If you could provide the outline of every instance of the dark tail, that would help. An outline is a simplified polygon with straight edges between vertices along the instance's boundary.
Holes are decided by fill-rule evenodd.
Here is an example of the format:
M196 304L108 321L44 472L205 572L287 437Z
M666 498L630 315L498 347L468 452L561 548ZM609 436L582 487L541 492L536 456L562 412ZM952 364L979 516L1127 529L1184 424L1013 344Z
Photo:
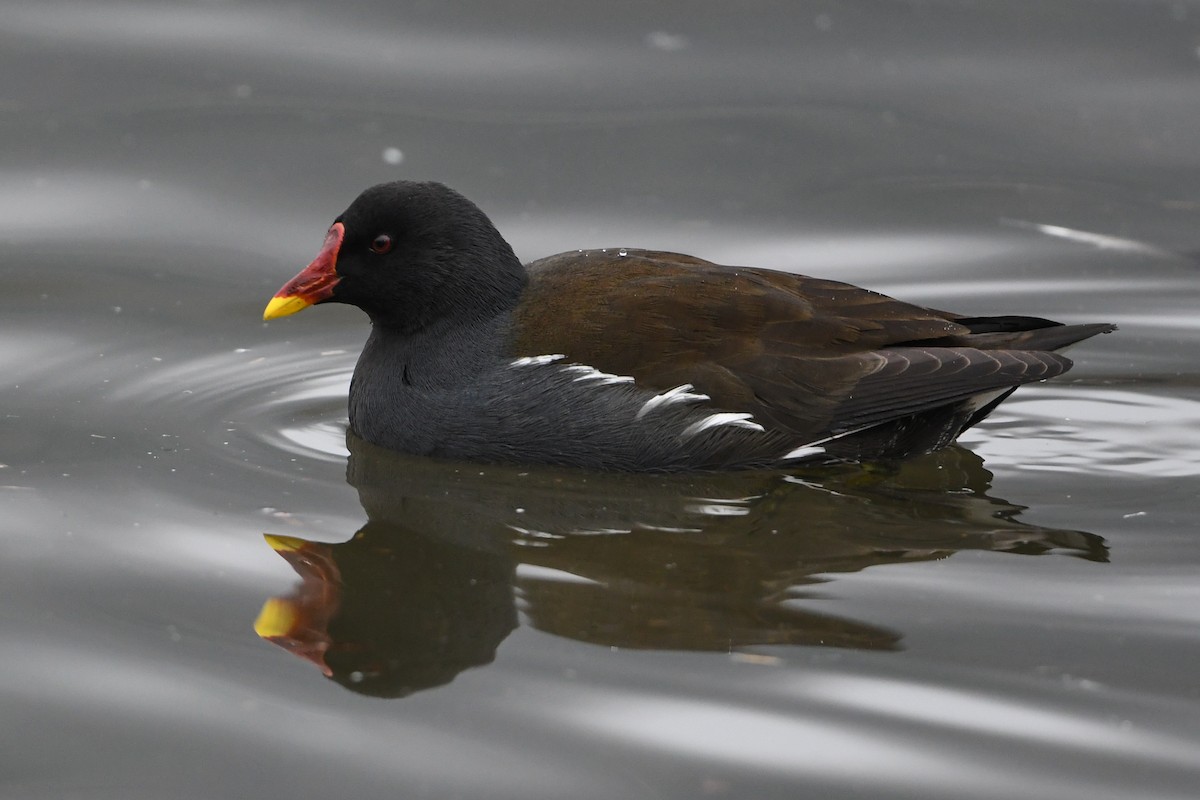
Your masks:
M971 334L952 337L957 345L987 350L1011 350L1056 351L1099 334L1106 334L1118 329L1114 323L1095 323L1066 325L1035 317L1009 317L996 317L959 318L954 321L971 329Z

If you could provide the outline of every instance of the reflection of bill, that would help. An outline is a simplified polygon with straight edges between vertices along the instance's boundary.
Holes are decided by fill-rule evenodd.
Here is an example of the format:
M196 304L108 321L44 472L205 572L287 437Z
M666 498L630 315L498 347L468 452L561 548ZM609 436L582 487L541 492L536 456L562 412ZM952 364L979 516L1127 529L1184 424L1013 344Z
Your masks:
M329 547L297 538L267 534L265 538L270 546L287 560L301 578L301 582L289 598L270 598L264 605L255 624L256 633L320 667L327 677L332 677L333 671L325 662L325 655L332 642L328 632L330 622L340 609L341 575Z
M492 662L497 646L517 625L517 599L528 624L548 633L602 645L638 648L726 651L761 645L818 645L886 650L898 648L902 633L806 608L804 587L871 566L937 559L967 549L1039 554L1058 550L1099 562L1107 559L1103 541L1092 534L1024 525L1014 519L1021 508L986 496L991 477L975 454L956 448L887 470L846 466L803 474L759 473L653 477L558 470L437 463L376 448L350 436L349 480L357 489L369 521L347 542L332 545L273 535L266 538L303 579L291 596L268 600L255 626L260 635L315 663L330 677L358 692L395 697L448 682L466 668Z

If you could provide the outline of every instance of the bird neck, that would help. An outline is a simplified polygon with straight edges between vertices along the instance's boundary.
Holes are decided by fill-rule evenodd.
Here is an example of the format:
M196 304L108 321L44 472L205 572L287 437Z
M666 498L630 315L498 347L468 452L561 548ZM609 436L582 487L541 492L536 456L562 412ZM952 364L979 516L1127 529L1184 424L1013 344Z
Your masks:
M355 381L383 382L392 385L395 390L435 391L448 389L468 383L500 358L501 345L506 338L510 314L505 311L485 319L442 319L414 332L407 332L381 324L374 324L355 371Z

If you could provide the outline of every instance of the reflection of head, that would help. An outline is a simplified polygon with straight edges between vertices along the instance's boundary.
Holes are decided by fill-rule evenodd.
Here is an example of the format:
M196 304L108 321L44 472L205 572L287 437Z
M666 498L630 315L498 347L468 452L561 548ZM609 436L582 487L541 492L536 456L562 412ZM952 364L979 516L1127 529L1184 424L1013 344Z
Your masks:
M370 522L347 544L338 548L337 558L344 575L353 575L353 582L344 584L340 613L329 628L335 643L326 658L334 679L357 692L382 696L403 696L422 689L450 682L461 670L493 662L497 646L517 625L508 563L492 555L415 535L381 522Z

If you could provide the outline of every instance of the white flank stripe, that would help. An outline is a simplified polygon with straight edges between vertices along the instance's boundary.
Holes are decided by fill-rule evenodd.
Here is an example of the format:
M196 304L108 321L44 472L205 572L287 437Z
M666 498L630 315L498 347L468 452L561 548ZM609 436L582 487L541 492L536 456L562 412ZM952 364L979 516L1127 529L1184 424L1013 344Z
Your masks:
M561 359L565 358L565 354L552 354L548 355L544 355L523 357L513 360L510 365L514 367L531 366L538 366L548 364Z
M805 458L824 455L826 452L825 448L813 445L805 445L794 449L783 456L781 460L788 460Z
M722 412L710 415L686 428L681 435L685 438L693 436L707 429L719 426L726 425L754 430L760 432L766 430L760 425L752 421L752 414L746 413Z
M572 372L581 373L573 380L576 382L580 381L593 380L599 381L600 385L608 385L622 383L633 383L635 379L631 376L621 376L599 371L593 367L585 365L571 365L562 368L562 372Z
M875 426L873 425L867 425L838 433L806 444L793 449L779 459L784 460L806 457L813 455L823 454L826 450L820 445L855 434Z
M683 384L651 398L641 407L634 418L639 419L657 408L675 403L682 403L704 401L711 399L706 394L692 393L693 384Z

